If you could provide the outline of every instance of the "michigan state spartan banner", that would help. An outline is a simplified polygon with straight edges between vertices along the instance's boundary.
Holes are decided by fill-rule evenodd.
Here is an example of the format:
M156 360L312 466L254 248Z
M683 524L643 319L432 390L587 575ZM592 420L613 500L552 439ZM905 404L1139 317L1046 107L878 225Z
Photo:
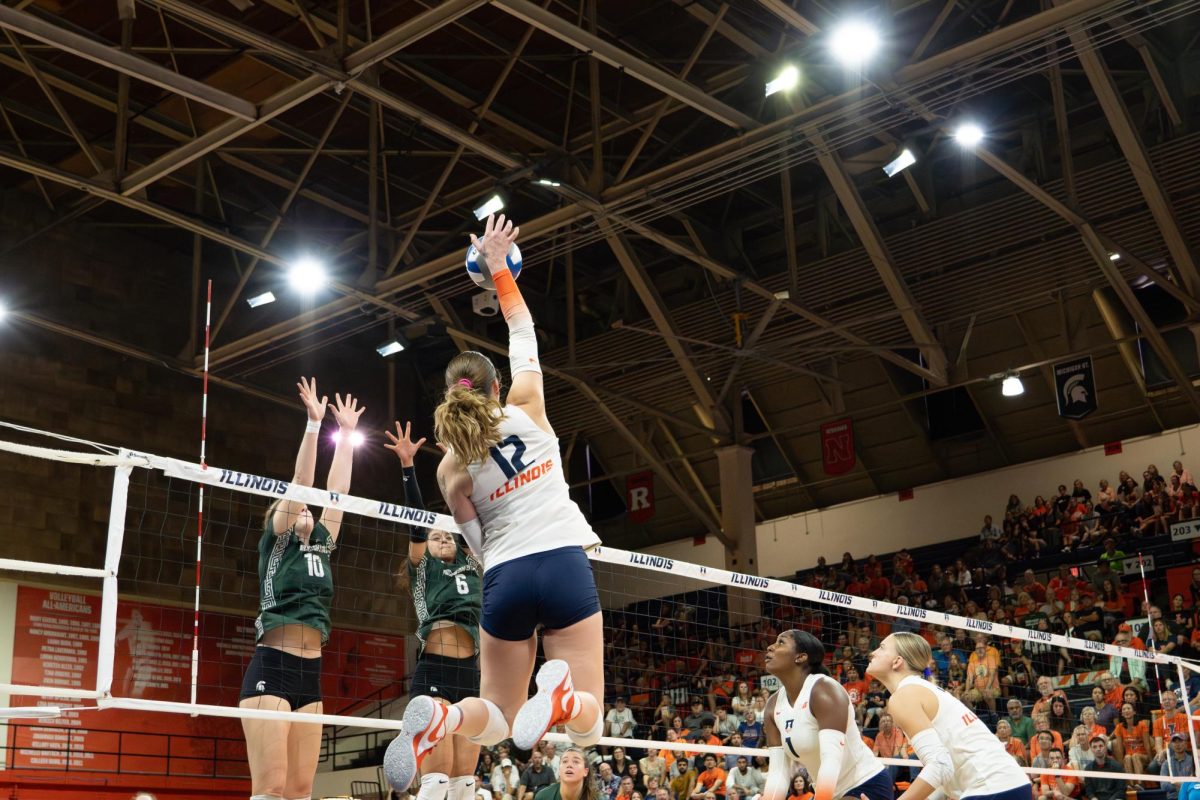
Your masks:
M1089 355L1055 364L1053 370L1059 415L1067 419L1079 420L1096 410L1098 406L1095 387L1092 357Z

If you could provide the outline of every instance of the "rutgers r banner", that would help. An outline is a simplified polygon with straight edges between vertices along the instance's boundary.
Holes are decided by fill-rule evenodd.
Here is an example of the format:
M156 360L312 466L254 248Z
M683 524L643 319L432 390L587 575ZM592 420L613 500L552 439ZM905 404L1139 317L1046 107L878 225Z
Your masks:
M825 474L835 476L849 472L856 464L852 419L847 418L822 424L820 428L823 466Z
M626 476L626 503L629 522L642 523L649 521L655 515L654 482L654 476L652 472L642 472Z

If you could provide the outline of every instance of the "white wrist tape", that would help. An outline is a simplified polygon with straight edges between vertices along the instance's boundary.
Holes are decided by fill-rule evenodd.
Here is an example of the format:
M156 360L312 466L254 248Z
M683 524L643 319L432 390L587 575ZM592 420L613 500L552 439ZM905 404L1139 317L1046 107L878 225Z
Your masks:
M309 419L307 423L305 430L306 433L320 432L323 423L319 420L313 420Z
M513 377L523 372L534 372L541 373L535 329L531 318L510 327L509 336L509 348L510 372Z
M927 728L910 738L915 752L924 767L917 777L936 789L941 787L953 773L953 764L948 751L933 728Z

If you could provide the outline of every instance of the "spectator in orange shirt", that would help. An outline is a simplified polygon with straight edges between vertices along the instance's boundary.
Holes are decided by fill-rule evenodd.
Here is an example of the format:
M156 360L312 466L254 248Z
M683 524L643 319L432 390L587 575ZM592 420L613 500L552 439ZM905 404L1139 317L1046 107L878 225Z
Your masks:
M968 661L965 692L962 700L970 706L976 706L982 701L990 711L995 712L1000 685L997 664L990 659L986 644L981 641L976 643L975 649Z
M1104 694L1105 703L1119 708L1122 702L1124 688L1111 672L1106 671L1101 674L1099 678L1099 682Z
M873 599L882 600L889 598L891 587L891 582L883 575L882 564L876 564L873 569L867 585L867 595Z
M704 760L705 769L697 778L695 786L691 796L691 800L718 800L725 797L727 772L717 765L716 756L710 753L705 755Z
M1080 720L1080 724L1087 729L1087 743L1090 748L1090 741L1096 736L1103 736L1107 737L1107 729L1098 721L1096 708L1092 706L1086 706L1081 709Z
M1027 750L1021 740L1012 735L1012 726L1006 718L1001 718L996 725L996 736L1004 745L1007 752L1017 761L1020 766L1025 767L1029 765Z
M1048 774L1044 774L1039 777L1037 794L1038 800L1068 800L1079 792L1079 779L1074 777ZM1047 767L1051 769L1066 770L1072 769L1065 761L1064 755L1061 749L1055 748L1048 753Z
M1049 716L1047 712L1031 715L1034 723L1034 727L1037 734L1046 733L1050 734L1054 747L1063 748L1063 742L1060 734L1049 727ZM1032 759L1045 754L1045 750L1041 746L1038 741L1036 734L1034 738L1030 743L1030 758Z
M1167 757L1169 741L1172 734L1181 733L1187 736L1189 732L1188 725L1188 716L1178 708L1178 696L1174 690L1164 690L1160 696L1162 713L1152 724L1152 737L1154 749L1154 762L1156 766L1164 761Z
M1121 708L1121 717L1113 732L1112 743L1114 756L1123 763L1125 772L1144 775L1153 750L1149 725L1145 719L1139 719L1132 703L1122 703Z
M1059 574L1050 580L1046 587L1048 591L1060 605L1064 604L1069 597L1071 589L1075 588L1076 582L1076 578L1071 574L1069 566L1064 564L1059 567Z
M843 687L849 696L854 711L857 724L862 725L863 718L865 711L866 697L869 691L869 684L860 678L860 673L851 661L844 661L843 666Z
M905 734L894 724L892 716L885 712L879 718L879 729L873 742L872 751L875 755L881 758L906 758L905 751L907 740ZM886 767L892 780L896 780L900 767L890 765Z
M1041 756L1044 762L1050 751L1056 747L1061 750L1061 739L1056 732L1048 730L1041 730L1031 739L1029 749L1029 755L1032 766L1042 766L1035 761Z
M1040 713L1048 713L1050 710L1050 704L1053 697L1060 697L1065 700L1067 699L1064 691L1055 689L1051 678L1045 674L1037 678L1036 685L1039 694L1039 698L1034 704L1031 710L1031 717L1035 717Z
M1021 590L1028 593L1038 606L1046 601L1047 593L1047 587L1038 581L1032 569L1026 569L1023 575L1023 581L1021 586Z

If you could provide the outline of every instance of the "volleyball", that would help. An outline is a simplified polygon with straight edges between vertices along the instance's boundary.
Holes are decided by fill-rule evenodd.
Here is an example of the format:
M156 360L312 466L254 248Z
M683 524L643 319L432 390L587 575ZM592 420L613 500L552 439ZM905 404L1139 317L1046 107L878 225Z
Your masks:
M484 259L475 245L471 244L468 249L465 262L467 273L478 287L488 290L494 290L494 285L489 274L480 267L480 261ZM522 268L522 257L518 245L514 242L510 248L506 258L509 270L514 280L518 279Z

